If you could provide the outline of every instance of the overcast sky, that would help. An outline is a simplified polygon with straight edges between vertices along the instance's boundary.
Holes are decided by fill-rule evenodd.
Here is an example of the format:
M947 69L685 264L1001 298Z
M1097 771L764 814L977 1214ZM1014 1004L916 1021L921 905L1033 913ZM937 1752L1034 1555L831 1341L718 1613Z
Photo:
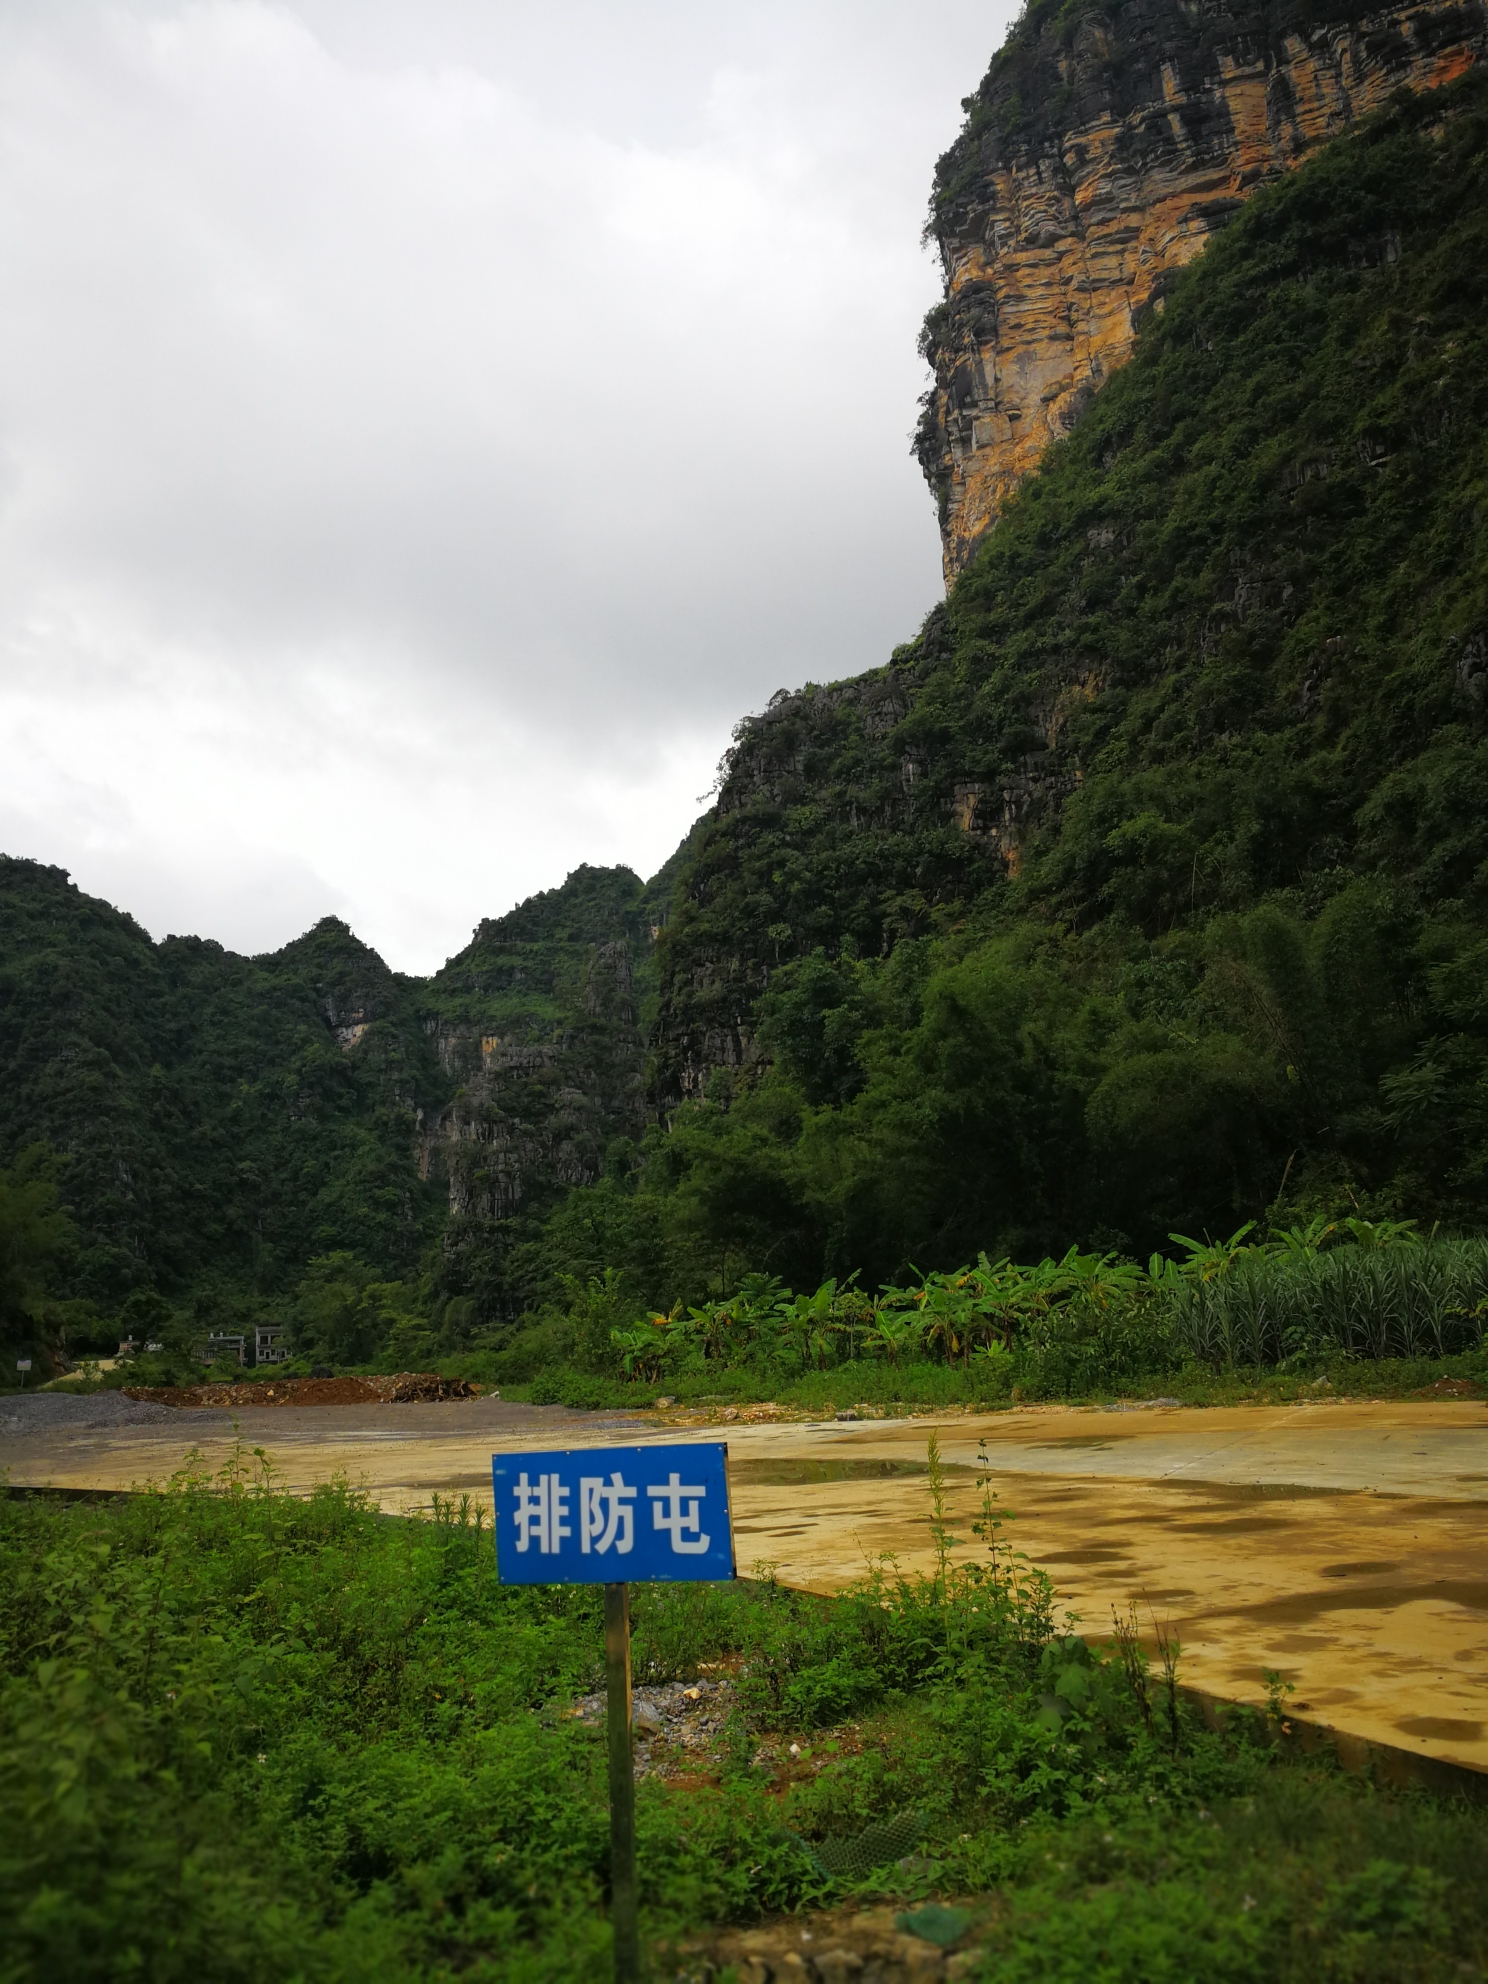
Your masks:
M435 969L475 925L587 860L655 871L692 823L734 722L783 686L860 671L912 633L941 588L933 504L907 449L924 376L914 339L939 280L918 239L933 168L1014 9L962 0L543 0L205 0L205 4L0 0L0 850L59 863L154 932L195 931L247 951L270 950L334 912L405 971Z

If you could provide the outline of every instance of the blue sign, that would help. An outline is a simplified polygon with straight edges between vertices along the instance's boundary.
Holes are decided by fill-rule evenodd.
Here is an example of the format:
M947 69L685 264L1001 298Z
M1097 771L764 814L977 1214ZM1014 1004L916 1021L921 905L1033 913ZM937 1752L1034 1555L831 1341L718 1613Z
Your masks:
M503 1584L722 1580L735 1577L725 1443L582 1449L493 1455L498 1580Z

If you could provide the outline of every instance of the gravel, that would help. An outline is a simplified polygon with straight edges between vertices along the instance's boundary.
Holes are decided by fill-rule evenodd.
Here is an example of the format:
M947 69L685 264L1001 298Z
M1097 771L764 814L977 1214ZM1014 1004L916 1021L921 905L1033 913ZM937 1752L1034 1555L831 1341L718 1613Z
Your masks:
M653 1773L661 1759L657 1753L670 1747L696 1751L708 1749L721 1732L732 1700L733 1688L729 1680L699 1677L696 1681L640 1685L633 1690L632 1709L636 1743L635 1772L639 1778ZM603 1692L580 1698L566 1714L590 1726L603 1725L608 1699Z
M119 1427L182 1421L179 1411L163 1404L134 1401L118 1391L105 1391L90 1395L42 1392L0 1398L0 1431L14 1435L89 1428Z

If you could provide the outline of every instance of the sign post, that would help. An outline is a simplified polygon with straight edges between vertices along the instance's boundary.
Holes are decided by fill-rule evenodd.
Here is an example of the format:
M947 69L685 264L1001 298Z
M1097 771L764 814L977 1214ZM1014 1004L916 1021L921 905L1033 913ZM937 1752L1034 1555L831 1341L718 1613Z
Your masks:
M32 1368L32 1359L16 1359L16 1367L21 1376L21 1388L25 1389L26 1375Z
M611 1905L615 1984L636 1984L640 1977L636 1868L629 1600L629 1583L725 1580L736 1576L729 1505L726 1443L692 1443L666 1446L573 1449L492 1456L498 1582L505 1584L600 1582L604 1588L611 1857Z
M631 1984L640 1977L636 1879L629 1587L625 1582L605 1585L605 1631L607 1678L607 1725L611 1860L611 1908L616 1984Z

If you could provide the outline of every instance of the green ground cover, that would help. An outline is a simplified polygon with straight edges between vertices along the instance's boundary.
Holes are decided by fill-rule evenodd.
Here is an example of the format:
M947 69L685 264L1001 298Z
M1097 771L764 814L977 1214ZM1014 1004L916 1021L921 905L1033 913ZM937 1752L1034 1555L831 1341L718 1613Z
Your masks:
M184 1474L162 1491L106 1504L0 1499L0 1980L591 1979L604 1975L606 1843L603 1735L564 1713L599 1677L601 1633L597 1590L497 1587L489 1535L449 1508L428 1522L382 1519L343 1487L297 1501L275 1493L258 1460L244 1456L215 1481ZM710 1757L681 1784L643 1778L639 1802L644 1932L652 1949L704 1924L746 1922L843 1898L975 1897L991 1928L983 1976L1002 1979L1445 1978L1479 1974L1488 1946L1483 1813L1341 1775L1325 1756L1292 1755L1276 1715L1257 1709L1210 1730L1124 1634L1108 1649L1072 1636L1046 1580L1009 1551L1001 1511L984 1504L981 1567L907 1582L886 1574L833 1602L753 1581L637 1592L633 1659L641 1680L692 1676L703 1661L732 1676L733 1703ZM855 1883L826 1871L871 1824L908 1814L892 1861L859 1865Z
M1262 1237L1247 1226L1221 1244L1170 1236L1181 1258L1154 1255L1145 1268L1117 1256L1068 1253L1030 1265L988 1260L868 1294L851 1279L794 1295L769 1276L747 1276L732 1295L624 1323L635 1309L618 1270L573 1289L567 1315L554 1315L504 1352L458 1360L458 1375L513 1382L531 1401L593 1406L666 1393L682 1401L774 1399L807 1407L997 1405L1029 1400L1165 1396L1199 1404L1252 1396L1282 1399L1338 1389L1388 1396L1454 1379L1470 1389L1487 1373L1488 1243L1421 1236L1409 1223L1319 1219Z
M663 1395L687 1404L775 1401L810 1411L859 1406L888 1411L1160 1396L1193 1404L1293 1399L1329 1391L1388 1398L1451 1383L1470 1394L1488 1377L1488 1243L1420 1235L1409 1223L1319 1219L1261 1237L1248 1226L1220 1244L1171 1236L1182 1257L1153 1256L1145 1269L1119 1257L1068 1253L1031 1265L988 1261L866 1294L852 1278L795 1295L770 1276L748 1275L730 1296L645 1315L618 1269L569 1286L567 1310L555 1307L504 1346L452 1354L406 1319L392 1329L377 1360L341 1369L391 1372L416 1361L529 1401L584 1408L650 1404ZM202 1379L189 1355L166 1347L102 1373L85 1366L75 1387L166 1385ZM314 1372L315 1362L305 1356L252 1374L261 1382ZM214 1380L244 1378L234 1364L204 1374Z

